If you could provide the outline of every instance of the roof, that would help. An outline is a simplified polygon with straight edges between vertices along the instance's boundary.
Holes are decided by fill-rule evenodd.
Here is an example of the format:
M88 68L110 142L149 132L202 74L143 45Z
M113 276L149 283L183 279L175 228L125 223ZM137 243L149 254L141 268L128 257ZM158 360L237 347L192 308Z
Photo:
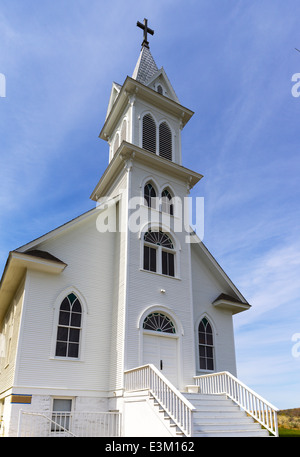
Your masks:
M29 255L30 255L41 259L50 260L63 263L65 263L51 254L45 251L37 250L28 250L23 253Z
M140 55L133 73L132 78L143 84L146 84L148 80L154 76L158 72L158 68L153 58L149 48L143 46L141 50Z

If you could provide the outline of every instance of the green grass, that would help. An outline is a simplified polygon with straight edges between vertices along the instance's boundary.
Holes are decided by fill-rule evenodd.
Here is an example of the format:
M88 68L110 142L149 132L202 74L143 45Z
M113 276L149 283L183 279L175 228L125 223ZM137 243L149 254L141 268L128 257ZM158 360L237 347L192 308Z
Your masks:
M298 429L291 429L279 428L279 437L300 437L300 430Z

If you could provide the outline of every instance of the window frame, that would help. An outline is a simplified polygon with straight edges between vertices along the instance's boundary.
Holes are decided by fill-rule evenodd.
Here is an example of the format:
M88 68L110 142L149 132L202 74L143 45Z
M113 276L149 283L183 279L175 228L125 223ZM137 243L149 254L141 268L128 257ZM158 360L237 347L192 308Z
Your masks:
M74 359L78 359L79 357L80 343L82 327L82 306L77 295L72 292L65 297L60 305L57 329L56 347L55 352L55 357ZM79 305L80 309L75 311L72 309L76 304ZM77 355L70 355L70 354L74 348ZM65 351L66 356L61 353L60 352ZM70 298L73 294L74 298ZM63 350L63 345L66 348Z
M78 289L74 287L70 287L59 293L55 300L53 308L54 316L53 321L53 325L51 347L51 352L49 358L55 360L60 361L71 362L80 362L84 360L85 352L86 326L86 322L88 311L87 303L84 297ZM72 293L78 298L81 305L81 326L79 344L78 357L56 356L56 351L57 335L59 323L60 308L63 300Z
M174 242L170 235L160 229L156 229L152 230L150 228L143 233L143 251L142 249L143 255L143 270L149 272L160 274L164 276L172 278L176 278L177 269L176 260L176 251ZM172 248L159 244L145 240L145 236L150 232L155 232L153 233L159 232L165 234L169 238L172 243ZM152 254L155 250L155 259L156 268L155 270L151 269L145 269L145 248L152 249ZM163 252L173 256L173 275L163 272ZM149 257L151 257L151 251L149 251Z
M197 365L200 372L215 372L216 368L215 347L215 335L214 328L210 320L205 314L200 320L197 327ZM200 326L204 320L206 320L205 329L204 327L205 332L201 332L204 334L205 339L204 343L200 341L200 330ZM206 331L208 324L211 330L209 334L211 336L212 344L207 343L207 337L208 333ZM205 368L201 367L201 359L205 360ZM208 368L208 360L212 360L212 368ZM200 348L203 348L204 352L204 356L201 356ZM208 348L211 352L211 357L208 357L207 352Z

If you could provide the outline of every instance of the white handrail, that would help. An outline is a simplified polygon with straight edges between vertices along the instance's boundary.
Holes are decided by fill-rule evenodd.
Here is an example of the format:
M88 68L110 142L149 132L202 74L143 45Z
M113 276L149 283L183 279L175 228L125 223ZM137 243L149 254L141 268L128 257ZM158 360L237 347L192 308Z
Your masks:
M125 371L125 391L149 390L158 403L161 405L175 423L186 436L192 436L193 430L193 412L195 408L168 380L154 365L149 364Z
M278 437L277 408L240 381L229 372L220 372L194 377L196 385L199 386L200 393L209 394L225 394L230 398L257 421L273 434Z

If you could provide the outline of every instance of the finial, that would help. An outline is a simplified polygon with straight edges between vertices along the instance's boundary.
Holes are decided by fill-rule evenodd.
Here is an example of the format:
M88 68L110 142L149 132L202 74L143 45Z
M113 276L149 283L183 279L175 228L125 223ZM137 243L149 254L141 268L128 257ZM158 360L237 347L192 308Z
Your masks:
M138 21L137 24L137 26L141 28L144 32L144 35L143 33L144 38L142 43L142 47L146 47L149 48L149 43L147 40L147 33L149 33L152 35L154 35L154 30L151 29L147 27L148 20L144 18L144 24Z

